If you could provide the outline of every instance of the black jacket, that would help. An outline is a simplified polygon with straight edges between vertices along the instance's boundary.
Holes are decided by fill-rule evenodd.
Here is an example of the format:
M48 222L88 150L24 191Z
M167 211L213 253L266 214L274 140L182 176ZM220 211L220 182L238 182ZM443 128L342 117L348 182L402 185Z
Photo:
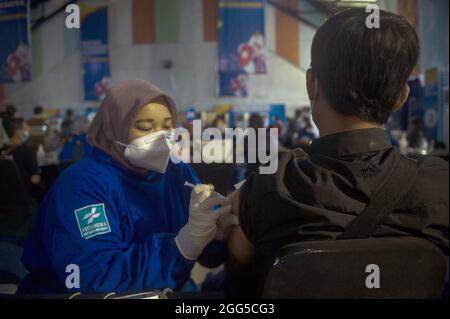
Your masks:
M278 171L272 175L253 174L241 188L239 220L242 230L248 239L256 248L256 266L260 271L264 271L264 264L271 260L276 251L283 245L294 242L312 240L334 240L345 230L347 226L370 202L372 197L384 185L393 167L403 155L391 143L388 135L383 129L363 129L330 135L314 141L311 146L309 157L303 160L297 160L294 156L285 163L279 162ZM413 236L421 237L432 241L448 255L448 233L449 225L448 194L449 178L447 162L437 157L427 156L417 161L419 173L411 189L398 206L392 207L392 211L373 235L374 237ZM405 187L399 183L398 188Z

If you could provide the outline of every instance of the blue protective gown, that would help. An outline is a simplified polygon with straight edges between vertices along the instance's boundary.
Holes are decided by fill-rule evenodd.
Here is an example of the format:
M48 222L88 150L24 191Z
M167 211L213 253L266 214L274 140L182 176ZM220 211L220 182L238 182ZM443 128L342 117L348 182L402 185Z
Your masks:
M56 293L80 291L84 293L113 292L136 292L154 289L170 288L178 290L190 282L190 273L194 263L184 258L180 253L174 241L175 236L188 219L188 209L191 189L183 185L186 181L195 184L200 182L191 168L186 163L175 164L170 162L165 174L150 172L145 176L141 176L123 166L101 150L94 148L89 156L66 169L54 184L41 205L32 232L25 245L22 261L30 273L19 288L19 293ZM207 247L199 259L200 263L210 267L219 265L226 257L225 242L213 241ZM69 274L73 274L72 268L66 269L72 263L79 267L80 288L67 288L66 281Z

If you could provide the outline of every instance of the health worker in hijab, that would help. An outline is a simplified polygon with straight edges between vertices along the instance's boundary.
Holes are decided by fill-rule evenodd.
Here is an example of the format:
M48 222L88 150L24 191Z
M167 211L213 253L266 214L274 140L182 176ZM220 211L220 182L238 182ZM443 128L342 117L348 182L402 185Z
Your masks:
M133 80L120 83L113 87L104 100L88 131L88 141L93 147L92 154L72 165L62 173L42 202L32 232L25 245L22 261L30 273L19 287L19 293L64 293L79 292L84 293L135 292L167 288L185 291L192 290L193 281L189 277L195 261L213 268L222 263L226 257L226 243L215 239L222 230L217 226L218 220L231 212L229 200L213 191L212 187L201 184L191 167L182 162L176 164L170 160L170 149L177 112L174 100L152 84L142 81ZM197 185L194 189L185 186L185 182Z

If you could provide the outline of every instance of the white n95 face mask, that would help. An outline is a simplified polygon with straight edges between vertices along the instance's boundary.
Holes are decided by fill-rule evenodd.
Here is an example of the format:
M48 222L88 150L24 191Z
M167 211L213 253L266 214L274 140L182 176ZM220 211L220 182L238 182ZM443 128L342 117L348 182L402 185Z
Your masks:
M120 142L117 143L126 147L124 154L125 158L129 160L132 165L165 174L170 156L171 148L174 142L174 135L173 131L159 131L157 132L151 133L135 139L128 144L124 144Z

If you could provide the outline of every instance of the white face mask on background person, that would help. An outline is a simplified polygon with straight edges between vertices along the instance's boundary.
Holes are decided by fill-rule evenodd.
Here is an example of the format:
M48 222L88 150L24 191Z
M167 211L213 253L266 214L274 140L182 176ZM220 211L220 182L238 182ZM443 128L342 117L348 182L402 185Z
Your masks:
M126 147L124 155L131 164L138 167L161 173L165 173L168 163L170 157L171 149L174 143L174 131L160 131L152 133L137 138L133 140L128 144L125 144L117 141L118 144Z

